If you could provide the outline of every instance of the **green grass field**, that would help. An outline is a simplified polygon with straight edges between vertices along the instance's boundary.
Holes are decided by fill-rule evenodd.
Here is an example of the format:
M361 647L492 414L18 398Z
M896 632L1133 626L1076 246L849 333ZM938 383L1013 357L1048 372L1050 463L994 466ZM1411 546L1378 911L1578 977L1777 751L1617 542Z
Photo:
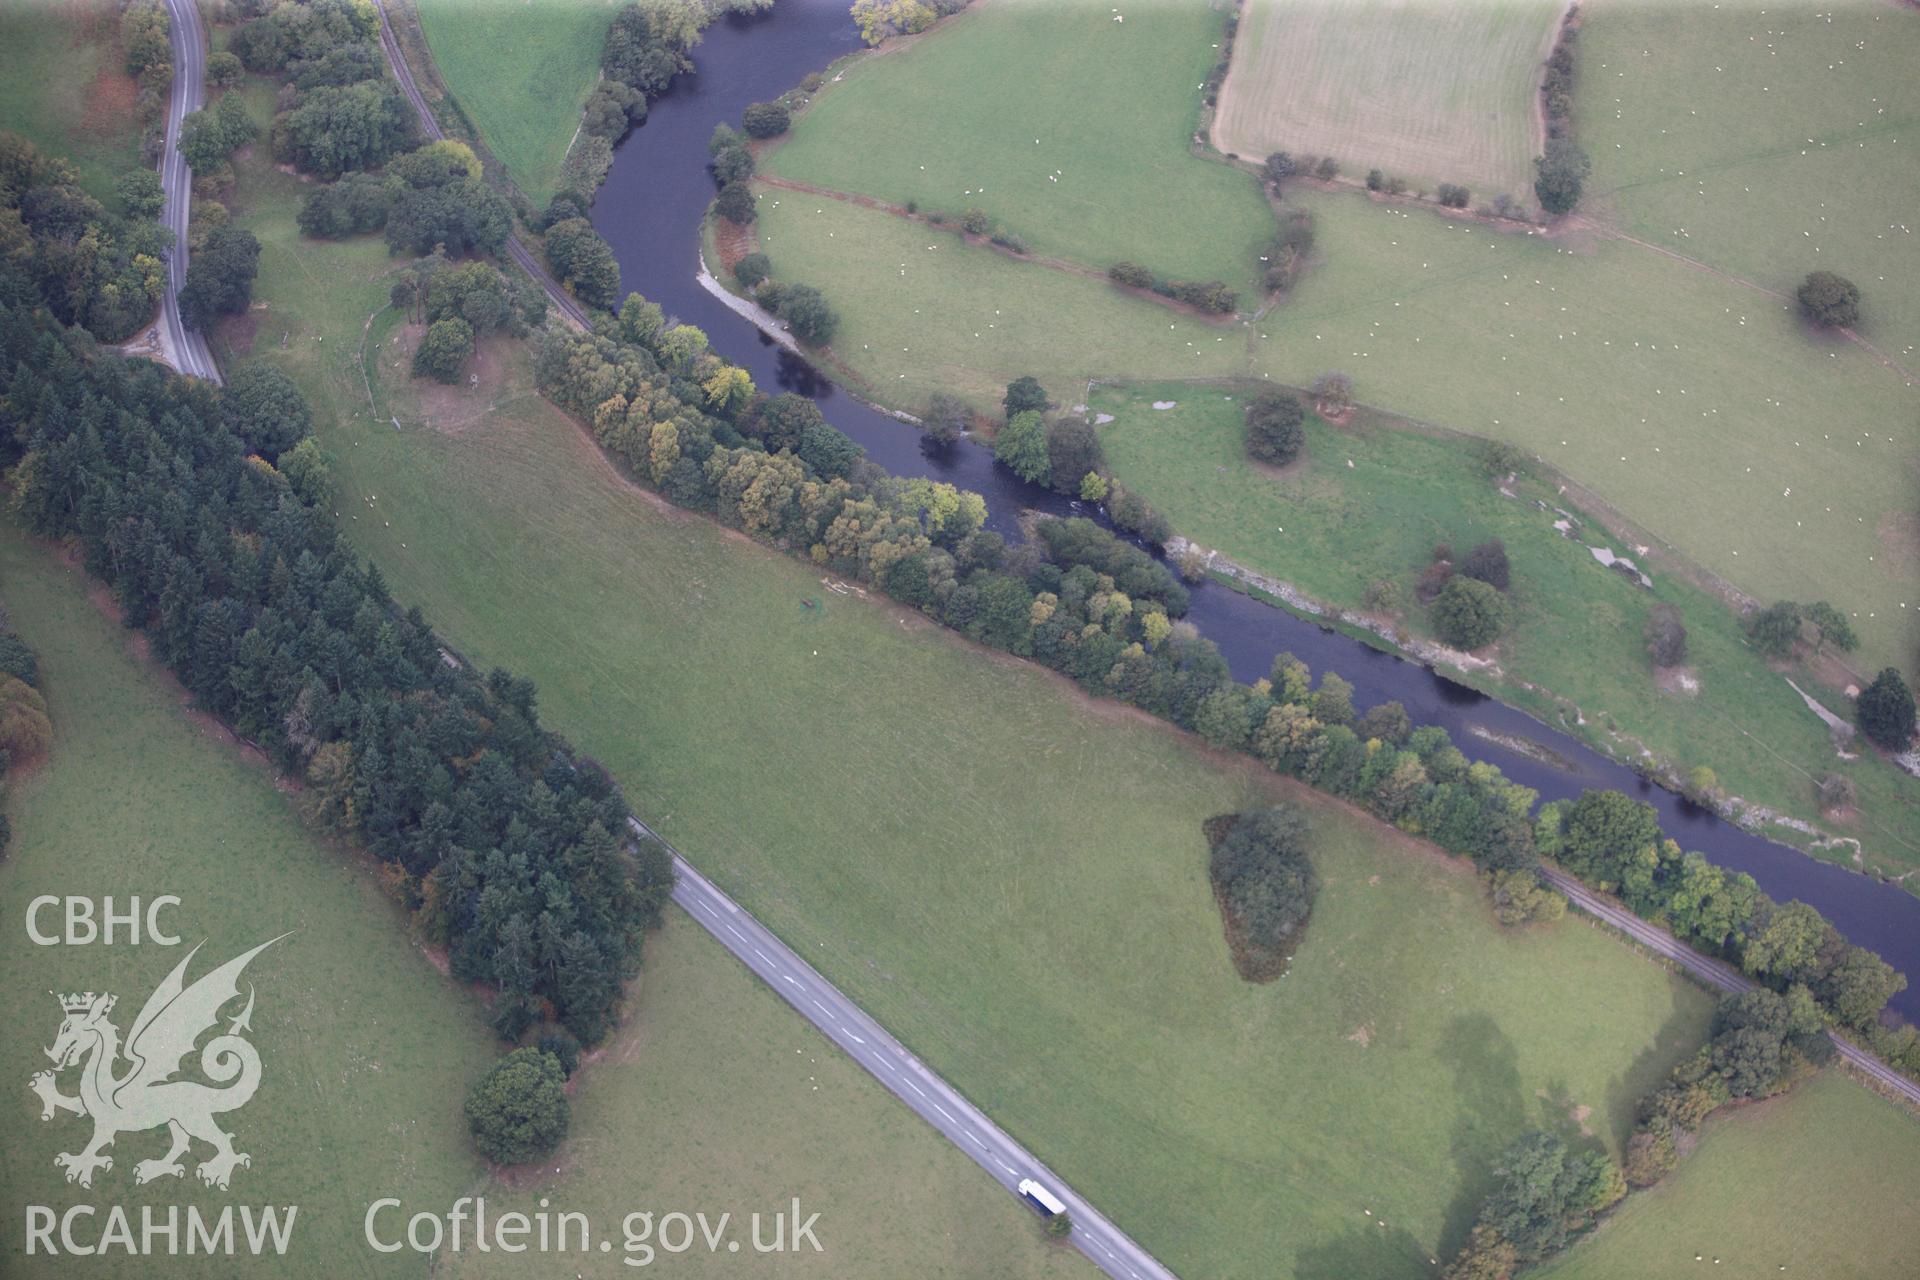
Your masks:
M1311 946L1281 984L1252 989L1233 976L1206 887L1201 819L1275 793L1280 783L1242 761L1210 761L1168 730L1080 700L1038 669L992 660L915 619L827 592L813 573L691 517L660 512L610 472L584 436L526 389L523 351L504 349L473 395L488 411L464 414L405 383L375 355L379 420L366 411L357 333L382 292L377 246L300 244L276 229L288 211L263 204L245 219L268 245L257 295L292 339L281 356L320 401L351 535L474 661L508 663L538 679L547 718L620 776L639 810L943 1071L1179 1268L1227 1276L1273 1262L1309 1275L1329 1257L1403 1272L1460 1232L1492 1151L1531 1115L1585 1105L1596 1133L1618 1140L1630 1100L1700 1036L1707 1000L1598 933L1576 926L1536 937L1496 932L1470 875L1330 806L1316 805L1327 889ZM1363 1202L1407 1234L1357 1231ZM315 311L305 281L367 282L331 289ZM1205 1222L1179 1206L1218 1205Z
M1096 714L1038 670L994 661L922 623L824 590L816 575L695 520L657 512L605 470L589 444L537 401L508 401L490 417L449 431L355 425L326 439L343 460L344 504L376 492L382 517L349 526L404 597L421 600L475 662L508 662L538 679L547 715L620 778L648 818L929 1060L1180 1270L1225 1276L1336 1245L1364 1203L1408 1230L1392 1259L1450 1242L1497 1141L1559 1096L1593 1109L1595 1131L1617 1137L1632 1098L1701 1032L1705 998L1580 925L1534 937L1493 930L1471 876L1323 803L1314 805L1325 890L1309 944L1281 984L1252 989L1233 976L1206 886L1200 820L1275 792L1276 782L1240 761L1209 761L1164 728ZM1176 1205L1214 1206L1204 1224Z
M1554 0L1502 0L1498 3L1387 5L1374 0L1316 0L1306 4L1258 0L1248 5L1214 123L1213 136L1220 150L1256 159L1276 150L1335 157L1350 178L1377 167L1428 189L1443 181L1464 184L1484 203L1501 193L1531 201L1532 159L1539 151L1534 87L1564 6Z
M1811 1081L1783 1099L1725 1114L1710 1123L1699 1147L1663 1184L1630 1198L1594 1235L1536 1274L1543 1280L1607 1280L1627 1276L1651 1280L1703 1274L1741 1276L1818 1276L1828 1280L1863 1280L1911 1275L1920 1240L1920 1219L1912 1211L1912 1189L1920 1180L1920 1126L1912 1116L1843 1080L1829 1077Z
M510 3L506 0L414 0L439 75L520 189L536 204L543 204L558 187L562 163L580 121L583 105L599 76L599 58L616 4L610 0L543 0L539 3Z
M1813 783L1824 772L1839 771L1854 779L1861 795L1858 820L1834 829L1863 840L1866 865L1900 873L1920 864L1920 786L1877 756L1840 760L1825 728L1786 682L1753 652L1726 604L1655 561L1651 593L1599 565L1582 542L1561 537L1535 499L1562 507L1570 501L1548 485L1524 480L1510 499L1483 473L1474 442L1401 429L1364 418L1338 429L1310 415L1305 459L1281 471L1249 465L1243 449L1245 394L1178 384L1099 389L1090 408L1115 418L1099 430L1113 469L1200 543L1336 606L1363 611L1368 584L1383 578L1399 583L1405 602L1397 622L1418 637L1434 638L1412 589L1435 544L1448 541L1460 553L1490 537L1503 538L1513 565L1515 624L1498 649L1498 693L1577 735L1635 756L1639 743L1616 734L1621 727L1685 769L1710 764L1728 793L1790 807L1803 820L1820 821ZM1655 682L1640 641L1653 602L1671 602L1685 617L1698 692L1665 691ZM1592 525L1582 531L1587 543L1626 550ZM1852 848L1839 845L1826 856L1850 858ZM1577 714L1540 688L1572 701Z
M124 72L118 41L119 6L110 0L81 0L61 5L9 0L0 6L0 128L23 134L44 153L66 156L74 162L89 193L117 208L113 188L116 175L138 165L140 126L133 113L138 87Z
M292 1251L273 1274L321 1277L354 1274L419 1275L419 1262L374 1255L359 1243L366 1203L383 1193L441 1205L471 1189L482 1171L466 1145L459 1100L495 1051L478 1006L407 941L402 913L378 893L363 866L307 833L263 769L243 760L230 738L182 712L179 692L128 653L129 637L88 600L82 575L7 526L0 526L0 590L22 635L38 652L57 744L49 763L9 795L13 842L0 877L0 964L8 976L5 1017L13 1029L0 1053L10 1095L0 1159L1 1238L7 1275L70 1275L72 1259L22 1256L24 1204L196 1205L213 1214L227 1201L299 1205ZM254 1162L236 1173L231 1195L205 1189L191 1176L134 1187L133 1165L165 1150L165 1133L125 1133L90 1192L64 1182L52 1156L81 1148L92 1126L69 1114L43 1124L27 1083L60 1025L61 1011L49 991L111 990L121 998L116 1020L124 1033L147 996L194 944L206 943L190 977L288 929L293 936L261 955L247 971L259 994L252 1023L265 1070L259 1093L247 1107L222 1118ZM22 925L29 900L43 894L148 898L169 892L183 900L166 918L184 946L43 947L30 944ZM101 1274L152 1275L152 1261L115 1256L88 1261Z
M771 175L957 215L981 207L1036 252L1104 268L1119 259L1140 262L1167 278L1220 279L1250 291L1275 225L1254 179L1197 157L1190 150L1198 118L1198 88L1218 58L1222 16L1208 5L1157 3L1125 11L1118 23L1113 8L1083 0L1046 0L1042 3L990 5L954 17L921 41L846 65L843 81L825 88L763 165Z
M778 277L822 283L844 319L833 349L884 401L918 409L931 389L947 383L990 405L985 389L1032 372L1065 404L1083 400L1087 378L1142 380L1260 374L1300 386L1335 368L1350 374L1361 402L1472 434L1506 439L1527 448L1711 571L1761 598L1829 599L1852 615L1862 640L1861 668L1908 661L1920 632L1920 603L1911 590L1920 548L1907 534L1916 438L1902 427L1920 408L1920 393L1853 344L1809 338L1783 305L1634 245L1606 240L1569 249L1536 236L1503 233L1345 195L1301 192L1291 198L1318 215L1320 260L1286 301L1254 326L1204 326L1092 282L927 235L926 228L872 210L808 195L761 201L760 226Z
M1222 376L1238 372L1246 362L1246 330L1236 324L1208 324L1164 306L1121 293L1103 280L1059 271L963 244L955 233L816 195L763 187L756 229L780 280L821 283L842 318L832 349L866 384L872 398L917 412L936 390L953 390L983 410L997 406L1008 381L1028 371L1042 377L1057 398L1077 403L1087 378Z
M290 193L258 171L243 219L268 245L256 294L288 341L254 348L287 365L315 399L352 541L475 662L507 664L539 681L545 717L619 776L640 811L927 1058L1177 1268L1189 1274L1419 1274L1463 1233L1498 1145L1529 1119L1587 1125L1597 1140L1619 1142L1632 1104L1702 1033L1708 999L1577 921L1543 934L1501 934L1463 867L1311 798L1324 891L1307 943L1282 982L1253 988L1234 978L1206 886L1202 818L1290 790L1246 761L1210 758L1164 727L1082 699L1038 668L985 655L910 615L830 592L811 571L695 517L662 509L618 478L582 434L530 392L524 349L489 352L474 390L421 392L358 339L384 291L378 244L319 245L292 236Z
M638 1010L574 1100L573 1136L560 1174L489 1191L489 1211L536 1213L543 1198L617 1232L631 1212L730 1214L748 1263L727 1252L660 1253L650 1269L674 1275L734 1277L763 1270L784 1276L939 1277L962 1280L985 1275L1021 1280L1064 1280L1098 1275L1076 1251L1045 1239L1034 1216L811 1027L676 908L662 933L649 940L646 971L637 987ZM763 1257L750 1253L750 1214L784 1212L797 1196L804 1217L818 1211L821 1251ZM451 1275L508 1278L582 1271L577 1260L551 1270L529 1265L528 1259L468 1253L449 1268ZM612 1258L583 1259L587 1276L635 1275L618 1234Z
M1589 186L1595 210L1632 234L1780 293L1791 293L1806 272L1824 268L1851 277L1863 290L1863 336L1910 370L1920 367L1920 250L1912 197L1920 181L1920 15L1905 7L1855 0L1831 6L1780 7L1749 0L1715 6L1600 1L1584 8L1577 123L1596 164Z
M249 968L260 986L254 1024L267 1075L256 1100L225 1119L255 1163L235 1176L236 1199L300 1205L292 1250L276 1276L427 1275L424 1257L376 1255L362 1243L361 1220L372 1199L397 1195L414 1209L442 1210L461 1194L485 1194L495 1211L536 1208L531 1190L490 1182L466 1145L460 1098L498 1048L471 993L443 978L407 940L401 912L377 893L364 865L304 831L283 794L218 731L186 714L172 685L129 655L126 634L87 599L81 576L7 526L0 527L0 584L15 623L39 652L58 745L50 763L8 799L15 840L0 880L0 905L14 923L0 948L12 984L5 1015L20 1031L1 1052L9 1079L24 1085L61 1020L48 989L107 988L121 995L121 1027L186 948L49 949L30 945L17 923L37 894L179 894L183 905L167 917L188 945L207 940L192 976L283 929L298 932ZM821 1214L825 1254L791 1258L781 1274L868 1277L994 1275L1048 1277L1087 1274L1078 1256L1044 1244L1029 1214L816 1033L678 912L649 944L633 1017L591 1063L575 1095L574 1135L537 1191L612 1234L630 1211L770 1212L794 1196ZM124 1135L91 1192L65 1185L51 1155L83 1142L89 1128L71 1116L43 1125L24 1087L7 1118L0 1181L7 1275L69 1274L71 1261L20 1258L22 1205L114 1201L130 1205L190 1202L214 1212L228 1196L168 1182L133 1191L132 1164L163 1149L163 1134ZM872 1206L885 1201L926 1227L911 1233L877 1230ZM587 1260L595 1275L623 1274L616 1255ZM154 1274L146 1259L101 1274ZM522 1256L497 1273L534 1275Z

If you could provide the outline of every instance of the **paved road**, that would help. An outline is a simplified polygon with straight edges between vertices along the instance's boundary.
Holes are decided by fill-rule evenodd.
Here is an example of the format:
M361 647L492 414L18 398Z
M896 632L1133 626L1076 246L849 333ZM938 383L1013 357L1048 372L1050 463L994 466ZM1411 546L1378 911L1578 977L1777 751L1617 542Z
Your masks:
M184 118L202 105L205 55L198 11L194 0L168 0L173 73L164 149L159 167L165 198L162 219L176 241L168 265L168 278L160 315L161 344L179 372L218 383L222 380L202 333L186 326L180 314L178 295L185 282L188 263L187 232L190 216L192 174L177 147Z
M1733 993L1753 989L1757 984L1725 963L1700 954L1665 931L1637 917L1621 905L1593 891L1563 870L1542 866L1543 875L1575 905L1714 986ZM1920 1105L1920 1084L1902 1075L1844 1037L1828 1031L1841 1057L1913 1104Z
M414 108L424 132L432 139L441 140L445 135L419 88L394 36L383 4L375 0L381 26L381 43L401 89ZM591 322L586 312L564 288L548 274L544 267L516 237L510 236L507 242L508 255L542 288L555 308L567 322L580 329L591 329ZM178 4L184 0L170 0Z
M1102 1270L1119 1280L1173 1280L1174 1275L927 1067L817 971L677 854L672 854L677 877L673 900L743 963L882 1084L1013 1193L1020 1179L1031 1177L1045 1184L1066 1204L1075 1226L1069 1241ZM660 838L637 819L628 819L637 833Z

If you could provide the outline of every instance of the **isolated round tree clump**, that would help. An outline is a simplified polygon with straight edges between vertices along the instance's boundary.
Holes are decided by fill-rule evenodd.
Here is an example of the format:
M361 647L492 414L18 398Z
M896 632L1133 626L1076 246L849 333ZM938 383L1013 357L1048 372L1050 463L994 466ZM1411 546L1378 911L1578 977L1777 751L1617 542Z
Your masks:
M790 112L784 104L779 102L750 104L743 113L742 122L744 131L751 137L757 139L766 139L786 132L790 126Z
M1014 414L996 436L994 450L996 459L1007 466L1022 478L1036 484L1047 485L1052 480L1051 459L1047 443L1046 424L1038 411L1024 410Z
M1030 375L1020 377L1007 384L1003 401L1004 412L1009 420L1023 411L1045 412L1049 405L1047 394L1039 381Z
M1861 296L1858 287L1849 280L1829 271L1814 271L1806 277L1796 294L1803 315L1816 325L1829 328L1851 328L1859 322Z
M771 272L771 265L767 255L761 252L754 252L745 255L735 265L733 271L736 279L743 287L751 289L767 279Z
M1914 696L1896 668L1884 668L1857 699L1857 713L1861 729L1871 741L1890 751L1904 751L1913 737L1916 729L1916 705Z
M486 1158L498 1164L519 1164L547 1154L567 1135L570 1121L570 1106L564 1090L566 1073L559 1057L532 1047L519 1049L500 1060L473 1088L464 1107L475 1144Z
M1274 465L1284 465L1298 458L1304 444L1304 407L1296 395L1268 389L1260 391L1252 400L1245 411L1247 452L1257 461Z
M1436 599L1433 608L1433 619L1437 631L1448 644L1463 650L1478 649L1496 640L1509 623L1510 609L1507 600L1496 588L1475 578L1457 574L1450 578Z

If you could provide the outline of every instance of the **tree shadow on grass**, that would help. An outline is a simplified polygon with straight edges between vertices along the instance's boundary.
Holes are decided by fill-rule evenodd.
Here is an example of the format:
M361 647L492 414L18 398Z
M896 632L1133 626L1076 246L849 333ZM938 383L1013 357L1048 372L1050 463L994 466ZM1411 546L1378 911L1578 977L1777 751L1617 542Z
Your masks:
M1445 1215L1438 1247L1443 1261L1451 1258L1466 1240L1483 1201L1494 1186L1493 1159L1528 1123L1528 1101L1522 1088L1515 1046L1490 1015L1475 1012L1454 1018L1443 1033L1436 1057L1453 1075L1457 1105L1450 1149L1457 1189Z
M1622 1150L1633 1132L1638 1104L1667 1080L1671 1062L1685 1057L1687 1051L1696 1050L1705 1042L1704 1032L1682 1005L1681 992L1677 987L1666 1019L1656 1036L1634 1059L1624 1071L1609 1082L1606 1093L1612 1132L1603 1134L1617 1150Z
M1298 1280L1392 1280L1396 1277L1421 1277L1433 1274L1427 1253L1407 1230L1390 1226L1382 1228L1370 1220L1363 1225L1349 1226L1333 1237L1302 1248L1295 1257L1292 1275Z

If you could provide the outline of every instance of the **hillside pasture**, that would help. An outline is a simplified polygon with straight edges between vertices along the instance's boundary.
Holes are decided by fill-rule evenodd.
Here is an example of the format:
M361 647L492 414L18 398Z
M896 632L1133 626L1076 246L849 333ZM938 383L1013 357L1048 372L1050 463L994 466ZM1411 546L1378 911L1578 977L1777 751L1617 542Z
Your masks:
M413 0L437 70L462 109L523 193L540 205L558 188L566 152L580 123L584 102L599 78L599 60L611 20L619 5L612 0L543 0L536 4L510 4L495 0Z
M227 734L188 713L178 688L133 652L143 647L99 606L108 594L9 523L0 526L0 584L15 627L36 650L56 739L52 755L30 779L8 779L13 839L0 874L0 966L9 976L2 1010L10 1028L0 1059L12 1091L0 1140L0 1269L10 1276L71 1276L72 1258L23 1255L23 1206L120 1203L139 1221L140 1206L194 1205L214 1216L226 1201L300 1206L290 1249L273 1274L320 1279L341 1275L346 1257L361 1276L415 1276L425 1273L418 1257L374 1255L363 1243L360 1224L367 1202L383 1194L444 1206L468 1190L483 1170L467 1143L460 1099L497 1050L480 1005L409 942L402 912L379 892L366 867L302 827L288 798ZM165 1151L165 1131L122 1133L91 1190L64 1182L53 1154L80 1150L90 1126L68 1114L43 1123L27 1086L61 1022L55 991L98 989L120 997L116 1020L124 1034L147 996L194 944L204 944L189 978L289 930L246 971L258 994L251 1025L263 1065L261 1089L249 1105L221 1118L253 1163L235 1173L230 1194L202 1186L192 1173L135 1186L134 1164ZM180 899L162 918L183 946L36 947L22 926L29 901L42 894ZM87 1261L96 1275L156 1275L154 1260L114 1252ZM71 1094L76 1075L67 1071L58 1083Z
M74 0L62 5L12 2L0 6L0 128L26 136L43 154L64 156L76 165L84 188L111 207L118 207L113 188L118 174L138 166L141 125L134 113L140 87L126 72L118 34L120 7L111 0Z
M500 1051L474 994L436 971L362 862L304 829L284 793L230 738L181 707L179 694L100 607L81 574L8 526L0 526L0 582L15 625L38 650L57 737L52 757L29 781L10 783L14 841L0 879L0 902L11 922L0 955L14 983L4 1009L18 1033L3 1052L9 1076L23 1086L0 1131L0 1202L8 1209L0 1250L7 1276L71 1275L70 1259L18 1256L23 1203L64 1206L110 1196L130 1210L189 1202L213 1214L228 1197L188 1179L133 1187L133 1163L163 1150L165 1132L124 1133L91 1191L66 1185L50 1157L83 1141L85 1121L67 1116L43 1124L25 1087L61 1019L53 991L88 985L120 995L121 1027L189 945L206 941L191 977L280 931L295 931L248 969L259 990L253 1026L266 1071L256 1100L222 1120L254 1158L231 1189L244 1203L298 1204L293 1243L275 1276L422 1276L438 1271L417 1253L374 1254L361 1233L366 1206L378 1196L401 1196L410 1209L444 1208L466 1193L535 1213L528 1175L495 1181L469 1149L461 1103L467 1085ZM787 1208L790 1196L822 1214L822 1254L791 1255L782 1274L825 1277L1002 1276L1049 1280L1091 1274L1079 1255L1047 1245L1027 1212L835 1049L678 911L650 942L629 1017L573 1087L574 1134L537 1190L560 1209L589 1214L597 1232L614 1236L631 1210L732 1212L744 1232L748 1213ZM182 904L162 917L186 945L75 949L32 946L19 924L33 895L178 894ZM924 1227L912 1233L874 1231L870 1207L884 1198ZM89 1261L100 1275L155 1275L152 1259L110 1256ZM457 1274L532 1275L525 1257L509 1256L492 1271L469 1249ZM676 1271L728 1274L728 1255L676 1258Z
M325 428L354 542L475 663L508 663L539 681L544 715L622 780L638 811L928 1060L1184 1275L1310 1274L1338 1256L1353 1274L1421 1276L1425 1257L1456 1240L1497 1145L1530 1119L1588 1106L1598 1140L1619 1142L1634 1098L1702 1034L1706 997L1581 924L1532 935L1499 932L1465 867L1288 786L1243 760L1210 757L1170 730L1082 698L1040 669L984 654L909 614L832 591L814 570L646 498L610 470L582 434L524 388L524 363L478 394L493 410L456 426L425 425L384 362L382 394L404 426L346 418ZM1204 819L1285 793L1310 806L1325 893L1288 979L1254 988L1234 975L1206 879ZM1359 1231L1363 1203L1402 1231Z
M1759 599L1830 600L1848 613L1861 637L1860 669L1910 661L1920 634L1920 602L1910 588L1920 565L1910 506L1920 446L1910 426L1920 409L1920 390L1853 342L1810 334L1783 300L1620 239L1561 241L1371 202L1356 194L1296 191L1288 201L1317 215L1316 262L1286 299L1253 324L1204 324L1093 281L967 246L890 215L814 196L762 201L760 227L778 278L822 283L844 319L834 350L882 401L916 411L930 390L948 384L976 398L1022 374L1037 375L1062 404L1083 400L1088 378L1127 380L1252 376L1303 386L1330 369L1351 375L1360 402L1452 430L1509 441L1539 455L1655 538Z
M1564 5L1555 0L1250 0L1212 126L1217 148L1255 160L1275 151L1334 157L1351 178L1376 167L1423 189L1448 181L1467 186L1482 203L1502 193L1531 202L1532 160L1542 145L1534 101L1539 69L1550 49Z
M1589 183L1591 213L1635 236L1787 295L1807 272L1824 268L1852 278L1863 290L1862 336L1910 371L1920 368L1920 230L1914 215L1914 193L1920 190L1920 16L1911 6L1852 0L1840 4L1779 6L1754 0L1716 5L1600 0L1583 8L1575 120L1596 167Z
M1920 388L1854 343L1809 333L1787 302L1625 241L1550 240L1373 204L1357 196L1314 196L1325 268L1309 272L1288 302L1265 318L1256 369L1300 386L1332 367L1352 375L1358 399L1416 419L1513 443L1538 455L1646 531L1737 587L1762 599L1830 600L1849 615L1861 637L1860 668L1911 662L1920 633L1920 601L1911 589L1920 556L1909 522L1920 440L1910 428L1920 410Z
M1555 531L1556 512L1576 505L1554 483L1523 475L1509 489L1485 474L1476 440L1420 430L1368 413L1338 428L1309 413L1303 458L1282 470L1251 465L1244 448L1244 408L1253 384L1224 388L1153 384L1097 388L1088 403L1114 420L1098 429L1114 473L1199 543L1342 609L1368 613L1368 587L1381 579L1397 584L1402 603L1390 620L1416 637L1435 638L1414 586L1437 544L1451 544L1457 558L1488 537L1502 539L1512 563L1513 624L1494 655L1503 676L1499 694L1573 734L1631 757L1647 742L1683 770L1709 764L1727 793L1777 804L1804 821L1822 822L1811 780L1827 772L1845 773L1859 788L1858 814L1839 831L1862 841L1864 866L1898 874L1920 864L1920 785L1872 753L1840 759L1827 729L1781 675L1753 651L1730 608L1663 560L1635 556L1655 578L1651 591L1601 566L1588 544L1632 555L1590 519L1570 538ZM1656 601L1678 608L1690 633L1686 668L1693 688L1657 678L1642 648L1645 620ZM1847 860L1854 847L1840 844L1824 855Z
M1911 1276L1920 1241L1920 1216L1912 1212L1912 1188L1920 1182L1920 1125L1911 1114L1840 1077L1830 1075L1808 1082L1783 1098L1723 1113L1709 1121L1699 1146L1662 1184L1632 1196L1589 1237L1531 1275L1541 1280L1676 1280L1706 1273L1739 1276L1818 1276L1826 1280L1892 1280Z
M529 387L525 354L509 348L470 393L470 411L435 413L382 347L359 358L363 317L382 292L373 255L291 237L289 199L256 202L245 219L270 244L257 295L295 338L261 353L288 366L315 397L351 541L474 662L507 664L539 681L543 716L621 778L638 810L925 1057L1183 1274L1419 1276L1462 1235L1498 1146L1530 1120L1585 1126L1609 1146L1622 1140L1633 1101L1703 1034L1707 997L1576 920L1540 934L1499 932L1462 865L1107 704L1090 704L1044 671L976 650L910 614L830 590L815 571L639 493ZM1256 988L1235 977L1206 882L1203 819L1279 795L1309 804L1325 891L1287 979ZM646 1125L624 1144L615 1121L646 1086L593 1111L610 1129L580 1149L601 1176L645 1178L648 1142L703 1153L718 1168L743 1157L700 1127ZM359 299L321 303L308 282L360 273ZM820 1079L770 1081L769 1098L808 1097ZM568 1192L591 1204L628 1202L598 1182ZM670 959L645 979L674 990ZM724 1018L732 1005L718 985L706 996Z
M585 1086L575 1091L572 1133L559 1166L486 1186L488 1212L537 1214L542 1204L588 1215L596 1230L615 1239L611 1255L566 1257L558 1267L530 1266L527 1257L467 1251L432 1274L522 1280L534 1274L632 1275L646 1255L623 1244L623 1223L634 1212L730 1215L729 1234L746 1254L753 1213L765 1224L798 1198L802 1217L818 1212L819 1253L805 1247L780 1256L768 1272L785 1277L957 1280L989 1275L1007 1280L1097 1280L1098 1273L1080 1254L1045 1238L1033 1214L821 1035L677 908L650 941L631 1019L590 1063ZM654 1265L676 1276L733 1278L756 1270L725 1248L669 1254L656 1233ZM900 1219L914 1223L911 1232L888 1229Z
M821 195L763 186L755 230L778 279L822 285L842 319L833 341L833 353L864 385L869 396L910 411L922 410L935 390L957 393L984 411L997 406L1008 380L1029 373L1038 376L1061 403L1078 402L1087 378L1230 376L1246 363L1247 328L1238 323L1211 322L1123 292L1101 278L1061 271L965 243L954 232Z
M1121 259L1142 263L1166 278L1221 281L1252 291L1274 222L1254 178L1193 153L1201 85L1219 57L1223 16L1209 5L1156 3L1124 11L1087 0L1039 0L974 8L883 54L853 60L820 93L762 165L770 175L958 217L976 206L1038 253L1104 268Z
M31 946L18 924L37 893L178 893L180 933L224 958L282 928L298 932L255 963L261 993L254 1023L269 1075L257 1101L228 1119L256 1160L233 1184L246 1201L301 1204L295 1248L276 1276L425 1275L436 1268L418 1254L376 1255L364 1245L362 1215L376 1196L403 1196L411 1209L444 1208L465 1193L512 1200L532 1185L527 1174L496 1180L470 1150L461 1103L468 1085L501 1051L479 994L438 973L363 860L301 826L290 794L223 732L182 705L180 689L136 654L144 644L105 615L79 569L0 524L0 600L38 654L57 736L54 755L30 780L9 779L13 842L0 872L0 903L15 926L0 943L0 967L18 978L4 1012L22 1031L4 1051L8 1074L23 1086L0 1131L1 1266L10 1275L69 1275L70 1259L18 1259L20 1204L100 1200L163 1206L190 1198L180 1183L132 1188L132 1163L165 1135L123 1136L114 1169L90 1192L63 1184L50 1156L78 1141L77 1120L41 1125L24 1084L60 1019L49 989L112 983L129 1017L179 953L118 946L79 971L80 951ZM596 1230L617 1237L621 1217L634 1209L769 1213L795 1195L821 1216L824 1253L788 1256L781 1274L829 1277L972 1276L983 1263L997 1275L1046 1280L1089 1274L1079 1256L1045 1243L1027 1211L830 1045L675 908L665 930L650 937L629 1014L574 1086L574 1133L539 1186L558 1208L590 1213ZM323 244L293 233L300 183L257 158L241 162L240 220L263 239L260 322L250 336L313 395L316 416L368 415L360 333L370 309L384 306L386 248L378 236ZM618 1255L568 1260L567 1274L628 1274ZM93 1260L101 1275L151 1276L152 1259ZM886 1199L925 1227L896 1233L870 1208ZM684 1256L675 1270L728 1274L727 1260ZM244 332L231 325L215 341L230 370ZM419 404L405 393L380 401L417 421ZM189 1182L193 1202L215 1209L226 1197ZM367 348L376 363L391 325L375 324ZM531 1275L524 1257L503 1274Z

